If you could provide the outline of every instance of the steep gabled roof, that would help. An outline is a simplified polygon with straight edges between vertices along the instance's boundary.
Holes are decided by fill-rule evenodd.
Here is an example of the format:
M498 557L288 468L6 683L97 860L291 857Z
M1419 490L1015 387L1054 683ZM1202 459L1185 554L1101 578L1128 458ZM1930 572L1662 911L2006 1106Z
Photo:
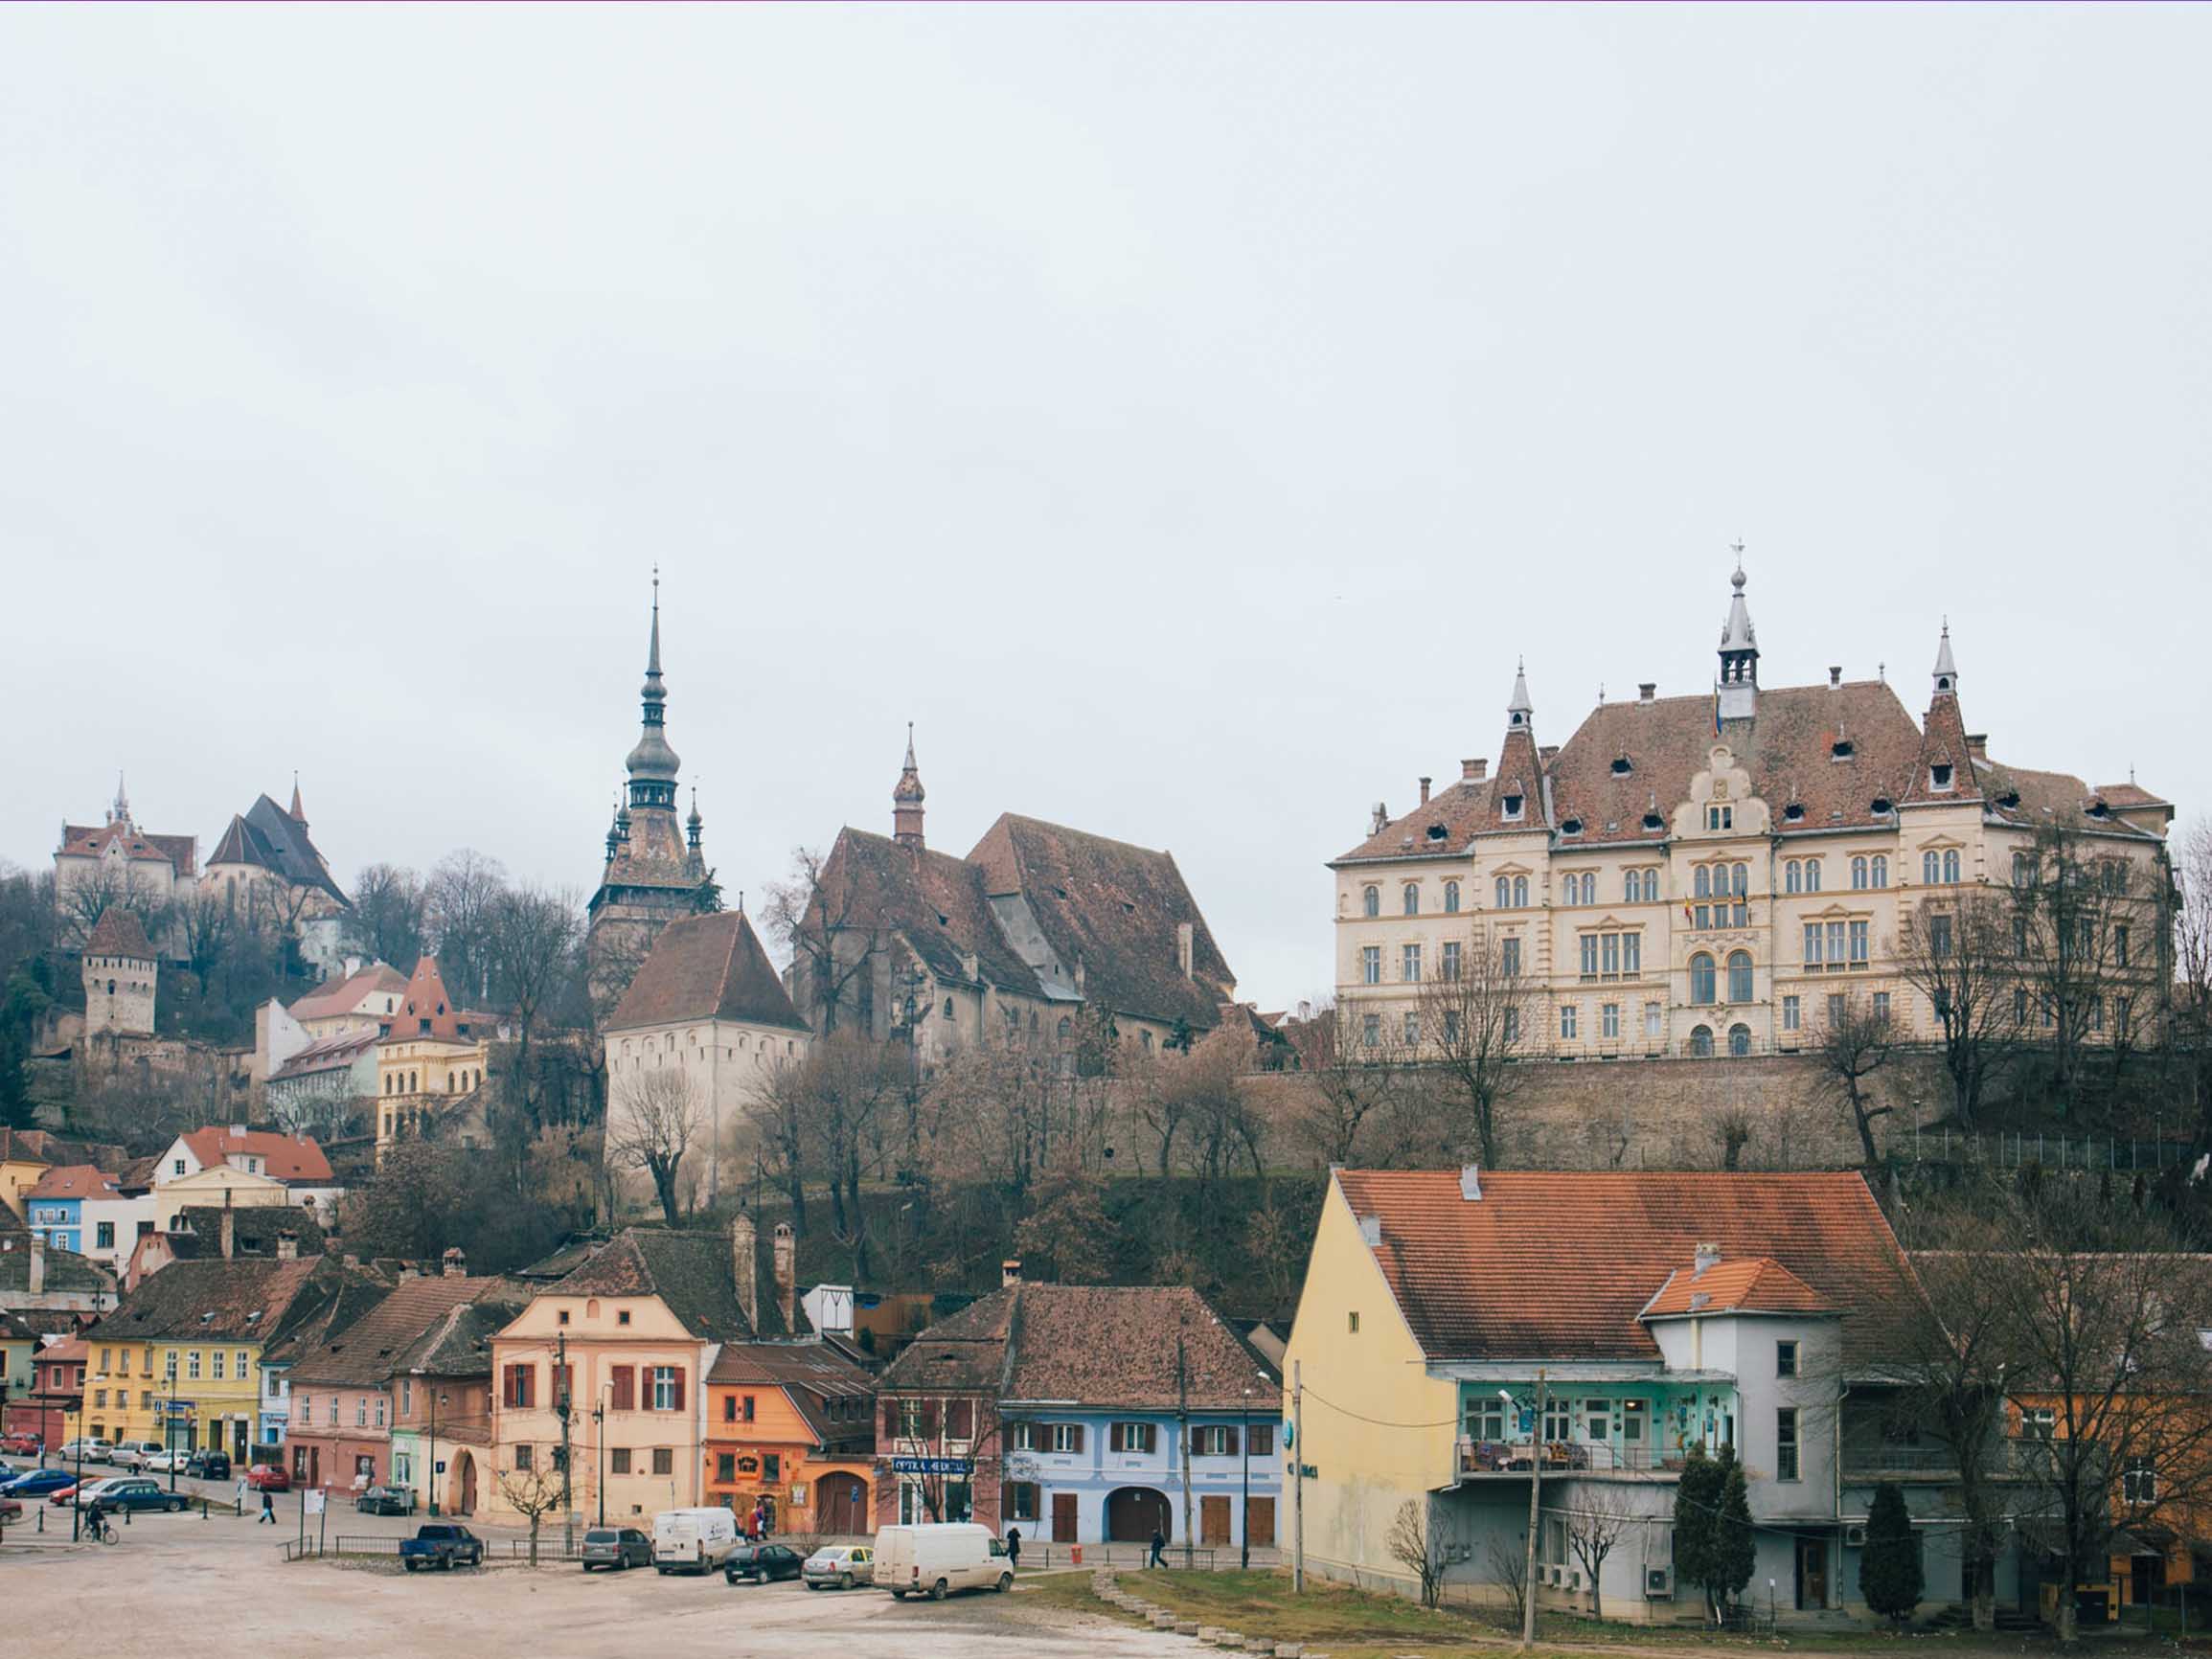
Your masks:
M43 1292L62 1294L110 1294L116 1289L115 1276L80 1254L47 1246L44 1251ZM11 1234L5 1247L0 1247L0 1292L28 1293L31 1248L27 1238Z
M296 1357L291 1365L294 1384L379 1387L400 1367L400 1359L459 1307L504 1288L502 1279L442 1275L409 1280L395 1286L356 1321Z
M340 980L328 982L299 998L285 1011L302 1022L354 1013L368 996L401 995L408 988L408 979L390 965L378 961Z
M805 1031L805 1025L743 912L721 912L678 918L663 928L621 1000L607 1029L630 1029L687 1021L728 1020Z
M1007 940L989 903L982 869L968 861L933 851L902 847L889 838L848 827L840 830L810 905L806 924L810 929L837 928L902 937L939 982L966 985L975 980L1032 998L1042 994L1038 977ZM965 960L970 956L976 965L971 977Z
M345 1031L315 1040L290 1057L269 1077L272 1081L344 1069L351 1066L380 1040L378 1029L371 1025Z
M196 873L196 836L144 833L125 821L94 826L64 825L60 851L63 855L100 857L111 844L120 844L125 855L133 860L170 862L176 875L189 877Z
M147 934L142 920L136 913L119 904L111 904L103 910L81 948L84 956L109 956L150 961L157 960L157 953Z
M194 1336L217 1341L277 1341L296 1324L312 1316L338 1288L343 1273L328 1256L286 1261L262 1258L174 1261L141 1282L95 1329L121 1341Z
M1020 896L1061 967L1072 973L1082 965L1083 1000L1120 1013L1169 1023L1181 1019L1194 1029L1210 1029L1218 1022L1220 1004L1232 1000L1234 978L1171 853L1011 813L1001 815L969 854L968 863L983 868L985 893L993 899ZM1192 975L1180 968L1179 926L1193 928Z
M491 1339L527 1308L530 1295L511 1281L496 1281L493 1287L465 1303L455 1306L394 1358L393 1375L409 1372L442 1379L490 1378L491 1372Z
M1464 1198L1458 1170L1339 1170L1334 1178L1355 1216L1374 1218L1380 1236L1371 1252L1413 1334L1431 1361L1649 1361L1658 1352L1639 1317L1669 1278L1708 1242L1724 1258L1771 1258L1842 1313L1845 1363L1868 1368L1900 1346L1889 1334L1920 1306L1918 1286L1872 1193L1859 1173L1482 1171L1479 1199Z
M463 1023L471 1019L448 994L436 957L427 953L419 960L405 987L399 1011L390 1020L385 1034L388 1040L398 1041L428 1039L455 1043L470 1040L460 1029Z
M118 1178L88 1164L47 1168L27 1194L28 1198L57 1200L113 1197L118 1190Z
M544 1293L566 1296L657 1296L693 1337L706 1341L741 1341L751 1337L804 1334L809 1329L803 1311L795 1313L796 1329L786 1329L772 1292L760 1296L758 1329L746 1318L737 1296L731 1239L725 1234L630 1227L596 1252ZM757 1274L756 1283L765 1290L770 1281Z
M306 826L263 793L244 815L234 815L208 862L211 868L233 863L268 869L293 885L320 890L339 905L350 909L350 901L329 874L326 862L313 845Z
M259 1157L262 1165L262 1173L285 1184L321 1185L333 1181L332 1170L320 1146L310 1138L263 1130L238 1131L235 1127L217 1125L192 1131L181 1137L202 1168L224 1166L232 1155Z
M289 1205L249 1205L231 1208L234 1256L275 1257L285 1233L291 1235L302 1259L322 1254L327 1234L310 1208ZM187 1205L176 1212L176 1225L163 1235L172 1257L177 1260L219 1259L223 1208L218 1205Z

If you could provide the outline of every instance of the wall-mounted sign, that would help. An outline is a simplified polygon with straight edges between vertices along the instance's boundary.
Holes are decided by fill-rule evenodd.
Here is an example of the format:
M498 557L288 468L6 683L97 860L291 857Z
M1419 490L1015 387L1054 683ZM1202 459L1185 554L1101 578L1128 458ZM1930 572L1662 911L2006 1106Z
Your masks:
M895 1457L891 1460L893 1472L901 1474L966 1476L973 1473L973 1463L972 1459L957 1458Z

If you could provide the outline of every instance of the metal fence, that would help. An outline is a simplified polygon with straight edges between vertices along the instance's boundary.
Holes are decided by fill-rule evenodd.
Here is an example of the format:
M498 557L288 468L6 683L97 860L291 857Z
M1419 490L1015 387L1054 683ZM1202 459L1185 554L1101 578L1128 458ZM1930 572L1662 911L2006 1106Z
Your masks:
M1949 1128L1923 1129L1916 1126L1909 1142L1892 1143L1893 1155L1908 1151L1915 1162L1950 1163L2001 1169L2016 1169L2034 1165L2053 1169L2135 1172L2193 1165L2201 1154L2191 1142L2016 1132L1969 1133Z
M1150 1561L1149 1545L1099 1543L1070 1544L1038 1543L1024 1539L1021 1546L1021 1564L1039 1568L1079 1564L1087 1567L1108 1566L1141 1571ZM1238 1565L1240 1558L1238 1550L1169 1544L1162 1553L1169 1568L1210 1571Z

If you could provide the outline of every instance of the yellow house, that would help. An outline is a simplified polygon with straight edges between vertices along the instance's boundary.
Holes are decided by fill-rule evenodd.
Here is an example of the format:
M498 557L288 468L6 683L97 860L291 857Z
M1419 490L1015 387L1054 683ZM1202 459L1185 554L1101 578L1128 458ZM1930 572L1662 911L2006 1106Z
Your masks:
M328 1304L346 1278L345 1270L331 1257L179 1260L146 1280L88 1333L82 1420L91 1435L113 1440L138 1440L223 1451L241 1464L258 1441L262 1355L266 1348Z
M377 1102L376 1118L376 1154L379 1162L395 1141L436 1134L439 1122L483 1087L490 1040L496 1034L492 1018L460 1009L450 998L434 956L420 959L376 1047Z

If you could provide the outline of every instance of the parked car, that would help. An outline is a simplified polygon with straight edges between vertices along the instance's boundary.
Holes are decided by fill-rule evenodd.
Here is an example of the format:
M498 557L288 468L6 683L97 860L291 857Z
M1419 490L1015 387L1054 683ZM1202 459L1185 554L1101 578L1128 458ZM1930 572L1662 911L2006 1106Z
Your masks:
M810 1590L819 1590L833 1584L842 1589L852 1589L857 1584L874 1582L874 1551L869 1545L825 1547L807 1557L804 1563L804 1576Z
M0 1494L0 1523L11 1522L20 1518L24 1512L24 1506L19 1500Z
M112 1443L102 1439L79 1438L66 1443L60 1449L58 1456L63 1463L110 1463L115 1448Z
M148 1466L148 1460L165 1454L167 1449L160 1441L125 1441L116 1443L108 1461L120 1467L136 1470Z
M652 1565L653 1554L651 1541L639 1528L594 1528L587 1531L582 1539L581 1560L585 1573L603 1565L618 1570Z
M97 1501L107 1511L132 1511L180 1512L188 1507L189 1499L185 1494L169 1492L155 1480L138 1476L124 1476L87 1484L75 1494L73 1501L77 1508L85 1508Z
M725 1582L734 1585L741 1581L768 1581L799 1579L803 1576L804 1558L797 1552L785 1545L770 1542L759 1544L741 1544L730 1553L723 1564Z
M412 1489L403 1485L389 1484L369 1487L356 1498L356 1509L359 1512L379 1514L405 1515L414 1512L415 1498Z
M653 1534L654 1565L662 1575L674 1571L708 1572L722 1564L739 1543L735 1515L725 1507L677 1509L662 1511L655 1517Z
M0 1435L0 1452L17 1455L39 1456L43 1450L42 1437L35 1433L18 1430Z
M200 1451L193 1453L183 1466L183 1472L194 1478L215 1481L226 1481L232 1479L233 1471L231 1461L227 1455L218 1451Z
M48 1494L48 1503L57 1506L65 1506L71 1504L80 1489L98 1484L94 1481L77 1482L73 1476L69 1484L52 1489Z
M466 1527L455 1523L434 1522L420 1526L414 1537L402 1540L399 1552L403 1566L409 1573L425 1566L448 1571L457 1564L481 1568L484 1560L484 1543Z
M281 1465L258 1464L249 1467L246 1478L250 1489L283 1492L291 1490L288 1475Z
M991 1588L1003 1592L1013 1587L1014 1572L1002 1540L988 1528L969 1522L882 1526L876 1535L875 1583L888 1588L895 1599L902 1600L909 1594L924 1594L941 1602L952 1589Z
M136 1466L141 1472L183 1473L189 1466L193 1455L188 1449L159 1451L146 1456Z
M21 1499L48 1498L57 1489L75 1487L78 1479L73 1472L59 1468L32 1469L0 1487L0 1493Z

